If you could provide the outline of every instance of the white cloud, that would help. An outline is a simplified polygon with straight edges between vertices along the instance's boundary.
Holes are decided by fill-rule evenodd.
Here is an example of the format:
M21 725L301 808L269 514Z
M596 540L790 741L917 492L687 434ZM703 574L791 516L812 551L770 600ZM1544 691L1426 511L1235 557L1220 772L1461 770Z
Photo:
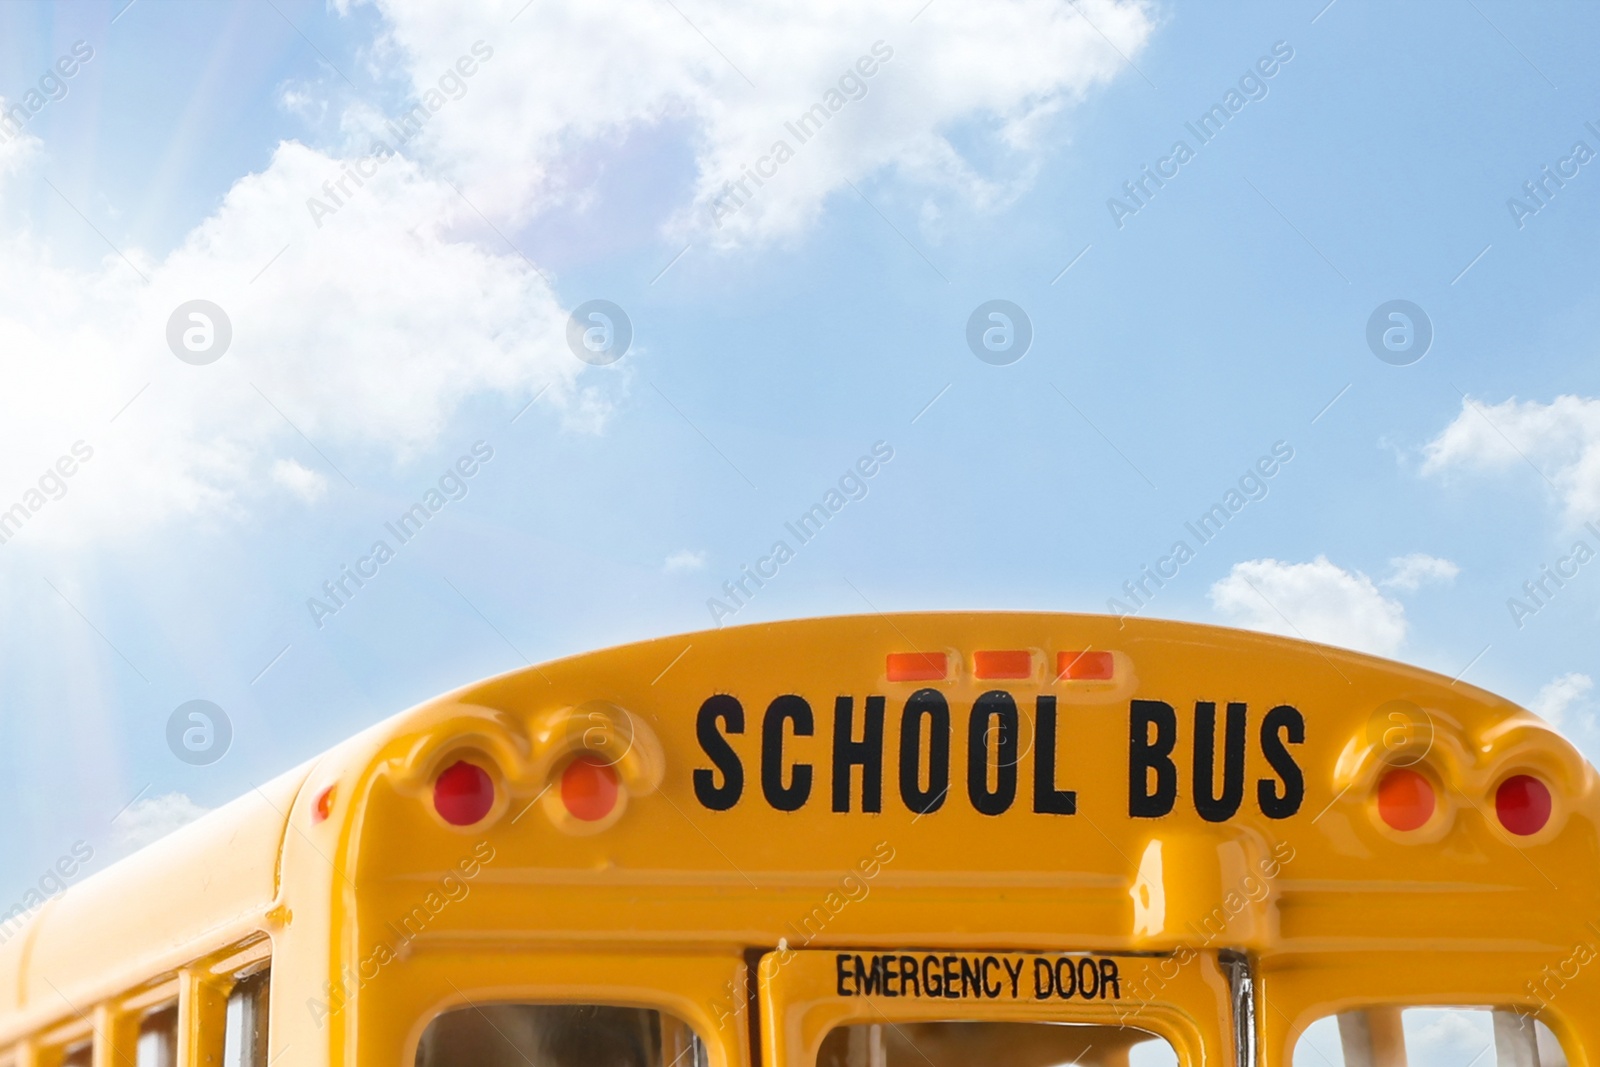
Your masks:
M1357 571L1346 571L1320 555L1308 563L1287 563L1268 558L1236 563L1228 576L1214 583L1208 594L1214 609L1229 623L1250 629L1318 641L1382 655L1393 655L1402 645L1408 628L1402 603L1384 595L1369 577Z
M954 193L980 209L1005 203L1030 184L1041 134L1056 113L1129 69L1121 54L1135 57L1154 28L1144 0L1001 0L984 4L934 3L916 16L844 0L785 0L755 5L726 0L624 6L585 0L496 0L467 6L422 0L372 0L388 21L386 46L402 57L417 96L433 89L478 40L494 50L444 116L428 123L420 140L424 156L448 170L488 215L519 220L583 194L573 176L636 128L685 122L692 132L697 174L670 227L680 234L708 230L712 200L784 140L795 154L752 190L747 205L710 232L715 241L728 244L793 235L816 216L827 196L880 171L892 170L933 192ZM1005 161L997 178L986 175L948 135L958 125ZM827 109L827 122L804 142L785 127L821 101ZM854 68L864 56L878 66L869 78ZM361 0L335 0L342 10Z
M1600 517L1600 399L1565 394L1548 403L1510 399L1498 404L1487 404L1465 397L1458 417L1425 446L1422 473L1432 475L1454 471L1493 472L1534 464L1557 487L1568 523L1576 524Z
M325 118L328 106L328 100L313 92L306 86L298 84L287 84L279 90L279 103L283 110L310 122L320 122Z
M184 794L175 792L136 800L117 816L114 823L117 847L129 852L137 850L169 834L203 815L209 810L195 803Z
M477 218L453 190L403 158L393 158L317 226L305 201L342 172L338 160L295 142L285 142L261 173L244 176L178 249L159 261L131 247L88 270L61 266L28 235L0 239L0 427L0 511L9 508L79 438L95 453L69 483L70 493L29 519L19 540L61 545L112 534L130 534L174 516L237 511L272 484L303 494L311 483L279 463L306 450L302 434L347 471L404 461L432 446L464 401L489 392L519 403L548 383L544 401L582 425L592 425L606 410L601 397L576 385L581 365L564 346L564 314L540 274L513 252L485 248L457 235L456 224ZM232 322L232 347L206 367L180 362L166 346L167 319L179 305L199 297L219 304Z
M1568 712L1587 698L1594 686L1593 678L1585 674L1574 672L1559 676L1543 686L1528 709L1555 726L1563 726Z
M707 557L704 551L699 552L683 549L667 557L664 565L667 572L699 570L705 567Z
M1414 1039L1407 1033L1407 1044L1426 1051L1430 1054L1424 1062L1469 1063L1495 1042L1495 1015L1489 1010L1469 1010L1417 1012L1422 1018Z
M1426 583L1436 583L1446 584L1453 581L1460 573L1460 567L1452 561L1422 553L1415 553L1391 559L1392 574L1379 584L1408 592L1416 590Z
M273 482L281 486L308 503L313 503L325 495L327 488L327 479L321 474L305 467L293 459L279 459L272 466L270 475Z
M21 501L29 515L17 544L64 546L112 536L134 536L172 518L243 514L259 494L285 491L308 499L343 487L323 462L351 475L428 451L468 400L495 393L518 403L537 392L572 425L595 428L609 408L600 386L579 386L583 365L565 349L565 315L540 272L497 235L545 209L582 200L610 151L632 131L678 125L696 156L692 188L663 188L658 214L682 230L705 229L710 200L882 41L894 53L849 102L717 233L728 242L792 235L818 214L826 197L876 172L894 172L933 195L958 195L981 210L1006 201L1029 183L1046 120L1123 71L1153 30L1145 0L1011 0L980 6L935 2L913 21L840 0L626 6L582 0L489 0L473 5L377 0L388 28L366 58L399 69L428 116L418 135L356 184L348 173L385 125L369 106L340 113L348 160L296 142L280 143L261 172L243 176L170 255L124 247L92 268L66 266L47 240L23 231L0 239L0 513ZM232 346L215 364L192 367L166 349L167 320L182 303L211 300L232 320ZM93 453L58 504L28 491L80 439ZM0 197L30 181L38 143L26 134L0 146ZM306 89L285 87L282 105L312 115ZM307 206L313 196L337 209L314 219ZM455 73L464 55L479 65L470 79ZM1003 160L992 178L973 159ZM326 456L310 461L302 435Z
M0 181L21 169L37 152L40 144L37 138L23 131L19 131L8 136L3 125L0 125ZM8 101L0 95L0 114L8 105Z

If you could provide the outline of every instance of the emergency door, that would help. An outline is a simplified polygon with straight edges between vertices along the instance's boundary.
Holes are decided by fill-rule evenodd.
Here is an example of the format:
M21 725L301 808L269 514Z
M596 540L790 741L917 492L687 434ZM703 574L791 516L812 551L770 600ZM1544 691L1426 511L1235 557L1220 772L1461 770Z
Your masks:
M1241 964L1228 966L1213 953L1138 956L933 950L780 951L764 955L759 970L763 1063L772 1067L1185 1067L1249 1067L1237 1057L1236 1027L1250 1046L1249 982Z

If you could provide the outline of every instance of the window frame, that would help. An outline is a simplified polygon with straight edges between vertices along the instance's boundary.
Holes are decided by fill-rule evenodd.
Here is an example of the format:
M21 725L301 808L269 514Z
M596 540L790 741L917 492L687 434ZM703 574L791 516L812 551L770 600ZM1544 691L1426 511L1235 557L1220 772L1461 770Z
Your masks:
M134 1016L133 1027L133 1055L130 1062L137 1067L147 1067L140 1061L139 1048L145 1037L147 1024L156 1017L170 1015L172 1020L172 1067L185 1063L183 1037L185 1016L181 985L178 999L159 1002ZM160 1063L153 1067L166 1067Z
M1138 1028L1164 1039L1176 1054L1180 1067L1230 1067L1238 1063L1234 1037L1230 983L1214 952L1195 952L1177 968L1174 978L1160 973L1162 963L1179 959L1170 955L1137 956L1098 952L1116 959L1127 988L1156 988L1157 994L1148 1000L1039 1000L1031 997L1003 1000L980 1000L838 995L835 985L837 952L831 950L784 951L764 954L759 965L763 1067L815 1067L823 1040L835 1027L856 1023L919 1021L1071 1022ZM1027 952L1039 956L1072 955L1064 952ZM1142 985L1159 973L1159 985ZM960 954L971 955L981 950L966 949ZM1017 949L995 954L1018 955Z
M1570 1067L1593 1067L1600 1062L1600 1016L1594 1013L1593 994L1585 1000L1581 986L1544 1004L1518 984L1538 977L1551 962L1553 953L1501 952L1450 952L1444 966L1438 953L1375 951L1350 957L1266 957L1257 962L1258 1020L1263 1064L1273 1067L1292 1067L1294 1050L1306 1028L1326 1016L1373 1007L1522 1009L1545 1023L1562 1046Z
M651 1009L673 1017L690 1027L706 1047L707 1067L750 1067L753 1014L731 1003L748 985L749 966L741 953L661 954L659 948L631 945L604 952L541 951L422 951L391 964L359 993L363 1007L354 1038L364 1057L379 1063L414 1063L422 1035L433 1018L453 1009L488 1003L586 1004ZM340 1025L344 1018L336 1014L324 1020L325 1028Z
M91 1064L125 1067L136 1063L141 1024L153 1013L175 1007L177 1015L175 1062L180 1066L190 1063L222 1063L228 993L237 981L271 967L273 948L269 934L258 930L175 971L154 978L95 1006L71 1019L39 1031L0 1052L0 1067L62 1067L67 1052L87 1042L91 1045Z
M1314 1028L1324 1023L1332 1024L1338 1039L1340 1061L1333 1067L1351 1067L1351 1037L1365 1038L1368 1047L1359 1051L1354 1058L1357 1065L1389 1062L1412 1063L1419 1049L1412 1044L1411 1022L1405 1018L1411 1012L1439 1013L1453 1017L1468 1014L1486 1017L1490 1034L1489 1045L1496 1053L1495 1063L1505 1066L1500 1053L1510 1051L1515 1058L1516 1052L1503 1044L1502 1023L1508 1020L1517 1030L1516 1040L1525 1032L1535 1047L1534 1063L1555 1065L1558 1061L1545 1061L1537 1052L1545 1034L1558 1045L1561 1067L1567 1067L1567 1049L1537 1012L1523 1013L1503 1005L1467 1005L1446 1003L1412 1004L1373 1003L1314 1018L1299 1034L1290 1052L1291 1061L1301 1061L1300 1050ZM1322 1050L1313 1049L1314 1054L1325 1063L1333 1063ZM1523 1018L1533 1020L1534 1028L1524 1031Z
M525 1062L529 1059L529 1049L511 1043L502 1023L496 1023L487 1013L496 1009L592 1009L598 1011L635 1012L654 1014L661 1043L657 1067L678 1067L686 1048L674 1056L667 1040L669 1034L667 1022L688 1031L703 1055L709 1057L709 1048L700 1033L688 1022L660 1008L592 1002L582 1003L520 1000L514 1001L496 1000L458 1005L434 1015L425 1028L419 1042L427 1038L428 1032L442 1020L459 1014L471 1018L481 1013L489 1029L510 1045L517 1058ZM686 1067L700 1067L702 1060L696 1057ZM485 1036L480 1028L477 1036Z
M262 1065L272 1063L271 1042L272 1034L271 1019L273 999L272 994L272 960L269 956L254 961L241 969L231 969L236 960L226 960L223 966L229 967L228 985L223 996L222 1031L219 1063L225 1067L229 1064L227 1043L229 1023L227 1016L228 1010L234 1001L234 995L243 983L260 979L265 982L264 998L266 1009L266 1017L262 1024L264 1029ZM256 1067L252 1063L246 1067Z

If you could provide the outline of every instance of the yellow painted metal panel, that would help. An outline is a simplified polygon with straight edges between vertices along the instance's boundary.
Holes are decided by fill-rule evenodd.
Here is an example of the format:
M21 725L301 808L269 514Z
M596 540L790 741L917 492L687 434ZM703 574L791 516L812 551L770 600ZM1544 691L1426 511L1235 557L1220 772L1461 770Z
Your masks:
M752 954L1090 952L1146 960L1126 972L1152 1017L1174 1012L1192 1019L1167 1035L1226 1059L1225 1002L1216 985L1221 950L1248 951L1265 977L1261 988L1308 1012L1365 990L1369 995L1412 999L1470 994L1470 1003L1525 1004L1539 960L1557 960L1600 922L1595 772L1556 733L1514 704L1449 678L1346 651L1186 623L1027 613L926 613L760 624L615 648L507 674L465 687L364 732L258 798L247 799L75 888L34 923L27 960L16 944L0 947L0 1041L60 1020L50 983L85 1005L111 998L257 930L273 935L272 1048L298 1065L393 1062L447 1003L507 997L620 999L670 1008L698 1026L742 1027L726 991ZM1542 830L1513 835L1496 814L1496 791L1509 777L1527 773L1549 786L1551 815ZM448 823L434 802L440 774L460 762L492 789L464 827ZM1425 783L1432 804L1414 830L1385 819L1380 786L1401 768ZM1562 1019L1600 1016L1600 990L1587 970L1563 985ZM1376 995L1351 966L1381 959L1399 983ZM1258 1020L1270 1063L1289 1031L1266 1010ZM769 1052L799 1063L790 1034L769 1034ZM1211 999L1182 991L1209 973ZM732 1039L713 1050L735 1067Z

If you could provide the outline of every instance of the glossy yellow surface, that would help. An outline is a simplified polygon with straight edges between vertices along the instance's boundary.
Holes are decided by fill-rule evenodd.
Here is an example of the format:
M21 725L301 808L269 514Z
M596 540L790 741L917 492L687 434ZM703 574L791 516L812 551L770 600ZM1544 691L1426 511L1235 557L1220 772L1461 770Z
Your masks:
M215 1010L241 951L272 952L271 1044L283 1065L404 1065L430 1016L450 1006L498 999L595 1001L656 1006L689 1022L707 1042L713 1067L809 1063L828 1028L877 1010L887 1017L1123 1021L1163 1034L1190 1064L1235 1062L1222 950L1248 953L1256 974L1260 1058L1285 1065L1298 1031L1330 1011L1382 1002L1537 1007L1580 1067L1600 1048L1600 983L1574 951L1600 940L1595 774L1566 742L1522 709L1462 682L1332 648L1188 624L1071 615L947 613L804 620L661 639L557 661L465 687L372 728L303 768L72 889L0 949L0 1040L22 1063L47 1067L63 1042L94 1028L107 1034L104 1067L137 1008L176 995L184 1008L186 1066L216 1055ZM1047 968L1067 952L1116 961L1119 999L1039 999L1022 979L1015 995L840 997L839 954L940 959L962 955ZM1174 709L1176 803L1159 818L1129 815L1132 702L1160 701ZM1244 704L1244 786L1237 811L1222 817L1196 793L1196 702L1214 702L1219 766L1229 703ZM909 697L936 690L950 714L949 789L937 811L913 811L932 759L925 734L915 781L903 780L899 747ZM864 811L864 772L851 770L847 811L834 811L834 723L847 696L857 743L877 697L883 698L881 811ZM495 806L479 826L450 827L433 810L433 778L458 758L484 766L496 782ZM1376 817L1375 784L1393 764L1409 765L1436 784L1439 810L1421 830L1397 834ZM622 786L616 810L594 823L573 818L561 802L560 771L580 751L614 764ZM1528 839L1507 834L1495 818L1495 787L1513 772L1538 775L1556 798L1549 827ZM696 729L702 705L718 695L739 701L744 732L713 722L743 769L737 803ZM993 748L968 781L969 715L981 695L1008 692L1018 710L1014 739L1001 718L980 720L976 736ZM955 669L945 681L889 682L887 653L948 651ZM1117 671L1110 681L1056 681L1057 652L1111 650ZM1305 782L1299 803L1261 735L1269 711L1288 705L1305 724L1300 744L1278 712L1275 734ZM1031 649L1032 676L1001 681L972 677L974 652ZM1054 777L1036 788L1043 697L1055 698ZM783 754L763 775L762 742L769 717ZM992 809L1014 764L1015 796L1001 813ZM315 799L332 786L330 818L314 819Z

